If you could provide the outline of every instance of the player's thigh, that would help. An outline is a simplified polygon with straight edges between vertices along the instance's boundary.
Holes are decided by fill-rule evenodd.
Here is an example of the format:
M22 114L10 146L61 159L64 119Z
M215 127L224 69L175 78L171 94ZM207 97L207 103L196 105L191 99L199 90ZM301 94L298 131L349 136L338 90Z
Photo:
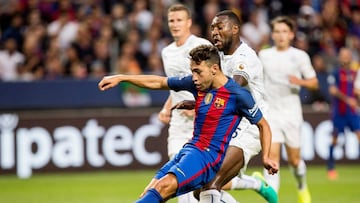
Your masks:
M229 146L234 147L241 149L242 149L243 154L243 158L242 162L245 163L240 167L244 169L246 169L248 164L252 157L256 156L261 150L261 144L259 138L259 130L257 126L255 125L248 125L248 126L244 128L237 129L229 144ZM227 152L226 157L228 154Z
M168 172L175 174L178 182L178 186L177 195L180 195L199 188L205 184L211 181L215 176L220 167L220 163L216 161L212 152L208 151L201 151L197 149L187 147L182 149L180 153L173 158L178 162L174 166L170 168Z
M286 145L285 146L288 158L288 163L293 166L297 166L299 162L301 159L300 148L298 147L293 147Z

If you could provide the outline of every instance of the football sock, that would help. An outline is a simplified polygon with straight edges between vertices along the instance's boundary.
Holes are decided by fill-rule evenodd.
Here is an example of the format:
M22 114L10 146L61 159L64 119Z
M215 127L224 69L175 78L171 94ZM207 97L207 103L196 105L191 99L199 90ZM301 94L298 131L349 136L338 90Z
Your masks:
M291 166L290 167L290 168L292 171L298 184L298 189L300 189L300 190L304 188L305 185L306 187L306 165L304 161L302 160L301 159L297 167L295 168Z
M221 190L221 196L220 200L221 198L221 203L238 203L234 198L233 196L232 196L227 192L223 190Z
M148 190L143 197L136 201L135 203L160 203L164 200L163 199L159 193L158 191L153 188L149 190Z
M211 190L207 190L200 192L200 199L199 203L219 203L221 202L220 197L221 199L221 194L218 190L214 189L209 189Z
M195 198L193 194L193 192L190 192L179 196L178 199L178 203L198 203L198 202Z
M242 174L241 177L237 176L232 179L231 182L231 189L234 190L249 189L253 189L259 191L261 186L261 181L257 179L254 177Z
M335 162L334 157L333 155L335 146L334 145L330 145L329 150L329 157L327 161L327 166L328 170L332 170L335 169Z
M268 172L265 168L263 174L265 179L268 184L278 193L280 185L280 170L275 174L272 175L268 174Z

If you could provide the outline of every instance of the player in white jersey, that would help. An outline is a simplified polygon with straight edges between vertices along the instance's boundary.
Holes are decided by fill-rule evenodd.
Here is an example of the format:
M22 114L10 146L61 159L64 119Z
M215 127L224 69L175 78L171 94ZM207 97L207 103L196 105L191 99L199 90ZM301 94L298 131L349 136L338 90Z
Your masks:
M263 113L266 118L267 105L265 100L266 98L263 82L263 68L261 62L257 56L255 51L246 44L240 41L240 20L232 11L227 10L218 13L214 18L211 25L211 34L214 45L220 50L221 61L223 72L234 79L242 86L248 87L257 104ZM248 120L243 119L239 125L237 130L230 142L224 161L220 170L213 181L204 188L200 195L200 202L209 202L212 200L217 199L219 194L215 191L222 189L252 189L256 191L266 199L269 203L278 203L277 193L263 181L261 174L258 173L253 176L246 176L244 172L251 158L260 152L263 140L268 138L259 137L259 131L255 125L251 125ZM228 194L223 190L220 195Z
M191 75L189 51L201 44L211 44L208 40L197 37L191 33L190 28L192 23L190 10L183 4L174 4L168 10L168 26L174 41L162 50L162 60L166 76L170 77L172 76ZM169 158L172 159L176 153L178 153L185 143L186 143L193 137L193 132L194 110L171 110L172 106L184 100L194 100L194 98L190 92L182 91L177 92L170 89L170 94L159 115L159 120L169 125L168 134L168 142L167 149ZM178 203L190 203L197 202L192 193L188 193L178 197Z
M288 161L298 184L298 203L311 203L311 197L306 182L306 166L301 157L300 150L301 145L300 140L301 127L303 122L302 109L299 93L300 87L304 87L310 89L318 89L318 83L314 69L313 69L309 55L304 51L291 46L291 42L295 36L295 24L289 17L283 16L278 16L271 22L272 38L274 42L274 46L260 51L259 55L264 67L265 88L269 96L268 98L269 104L268 118L273 133L271 151L271 158L275 160L280 164L280 157L281 145L284 144L287 152ZM277 191L279 190L280 179L279 174L272 176L265 174L266 181Z

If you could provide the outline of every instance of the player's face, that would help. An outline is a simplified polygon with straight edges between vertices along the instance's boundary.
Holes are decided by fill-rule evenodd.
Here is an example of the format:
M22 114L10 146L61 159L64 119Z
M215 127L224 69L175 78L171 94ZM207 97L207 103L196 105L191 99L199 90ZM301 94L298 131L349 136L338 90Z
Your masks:
M340 64L345 68L350 68L351 63L352 59L352 54L350 50L345 48L341 48L343 49L340 49L339 56L338 56Z
M212 71L212 69L207 66L206 62L202 61L201 64L198 65L193 62L191 62L192 79L195 85L196 85L196 89L202 91L206 91L211 87L214 77L215 77Z
M221 51L225 52L229 50L231 46L232 42L233 32L233 28L232 30L233 23L229 20L228 16L219 16L214 18L212 22L210 27L212 40L213 44Z
M175 40L180 38L184 36L188 33L190 32L191 22L192 22L188 15L186 11L174 11L168 13L168 24L169 30L172 36Z
M272 33L272 38L276 47L281 50L283 49L287 49L291 44L291 42L294 38L294 34L290 29L290 28L287 24L283 23L276 23L274 26Z

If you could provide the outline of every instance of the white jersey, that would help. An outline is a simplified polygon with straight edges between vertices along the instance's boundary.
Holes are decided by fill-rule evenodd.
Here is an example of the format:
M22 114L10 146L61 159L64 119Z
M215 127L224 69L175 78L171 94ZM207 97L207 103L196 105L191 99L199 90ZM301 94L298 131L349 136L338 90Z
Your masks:
M226 76L232 77L235 75L240 75L245 78L249 82L247 87L251 93L260 109L265 114L267 110L267 101L266 103L267 98L264 87L263 67L255 51L246 44L247 43L242 42L241 44L235 51L232 55L224 55L223 52L220 52L221 60L221 66L223 71Z
M191 35L182 46L177 46L175 42L170 44L162 50L162 59L165 72L166 76L170 77L175 76L180 76L191 75L189 52L194 48L200 45L205 44L212 44L208 40ZM181 116L179 112L175 110L172 113L172 117L170 123L170 125L180 126L188 128L193 128L193 120L189 121L189 119L184 116ZM177 92L170 89L170 96L172 100L172 104L174 105L184 100L195 100L192 94L186 91L181 91Z
M309 79L317 76L312 66L309 55L305 51L292 47L285 51L279 51L274 47L266 49L259 51L259 57L263 64L264 68L264 76L265 88L269 97L268 98L271 113L269 115L289 119L289 117L284 117L284 115L288 115L300 123L302 120L302 113L300 97L299 96L300 86L292 84L290 84L288 76L293 75L299 78Z

